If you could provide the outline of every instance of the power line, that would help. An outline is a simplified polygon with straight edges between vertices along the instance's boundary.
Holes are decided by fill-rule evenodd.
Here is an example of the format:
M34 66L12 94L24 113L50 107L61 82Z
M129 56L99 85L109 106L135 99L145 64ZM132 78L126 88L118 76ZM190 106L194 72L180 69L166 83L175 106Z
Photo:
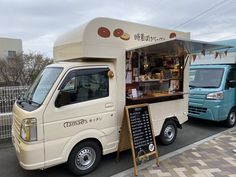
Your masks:
M215 8L220 6L228 1L231 1L229 0L225 0L218 2L218 3L211 7L205 10L199 14L191 18L183 23L180 24L174 27L174 29L182 26L187 24L201 16L202 16L208 13L212 10L215 9Z

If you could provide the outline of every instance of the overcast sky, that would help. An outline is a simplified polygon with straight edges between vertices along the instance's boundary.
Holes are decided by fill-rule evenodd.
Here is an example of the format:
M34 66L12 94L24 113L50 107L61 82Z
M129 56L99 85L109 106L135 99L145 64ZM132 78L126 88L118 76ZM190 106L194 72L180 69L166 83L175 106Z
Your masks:
M0 0L0 21L1 25L0 32L0 37L21 38L23 42L23 49L25 53L31 52L40 52L46 56L52 57L52 49L55 39L61 34L83 23L96 17L107 17L130 21L155 26L179 30L187 32L191 32L191 38L199 40L210 41L229 39L236 38L236 0L161 0L146 0L144 1L130 0L121 1L115 0L43 0Z

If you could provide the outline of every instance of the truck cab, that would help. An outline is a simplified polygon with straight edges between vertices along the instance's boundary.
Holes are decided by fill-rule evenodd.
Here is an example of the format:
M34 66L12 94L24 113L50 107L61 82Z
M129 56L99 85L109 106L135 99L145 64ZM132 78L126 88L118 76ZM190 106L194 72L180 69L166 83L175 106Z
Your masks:
M219 54L204 56L200 59L199 58L194 62L190 68L190 72L189 76L190 80L189 85L190 89L189 100L189 111L188 116L199 119L204 119L213 121L222 122L228 127L233 127L236 122L236 89L235 85L236 81L236 69L235 60L236 56L235 52L225 53L227 52L222 52L220 58Z
M197 118L215 121L224 121L229 128L235 125L236 111L235 113L236 99L236 92L235 85L236 73L236 69L235 65L206 65L204 66L192 66L190 70L190 83L189 88L190 86L189 105L189 116Z

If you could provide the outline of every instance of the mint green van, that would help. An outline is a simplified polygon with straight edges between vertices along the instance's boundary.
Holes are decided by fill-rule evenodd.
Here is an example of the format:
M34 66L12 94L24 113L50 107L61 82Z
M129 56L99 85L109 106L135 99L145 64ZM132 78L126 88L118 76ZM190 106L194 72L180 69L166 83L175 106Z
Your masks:
M189 99L189 108L188 113L189 117L192 117L198 119L203 119L215 121L224 123L228 127L233 127L236 122L236 71L236 48L232 48L228 53L222 52L220 57L215 55L203 57L195 61L190 68L189 85L190 90Z

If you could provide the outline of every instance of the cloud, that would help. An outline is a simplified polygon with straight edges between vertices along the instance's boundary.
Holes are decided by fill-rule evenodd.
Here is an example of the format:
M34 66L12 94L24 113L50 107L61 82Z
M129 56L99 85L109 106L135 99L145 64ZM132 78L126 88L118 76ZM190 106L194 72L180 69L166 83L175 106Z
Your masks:
M113 0L105 0L101 1L93 0L59 0L55 1L41 0L1 0L0 13L1 28L0 33L0 37L6 37L19 38L23 40L24 51L40 51L48 56L52 57L52 46L57 36L83 23L96 17L107 17L130 21L149 25L167 28L173 28L178 25L197 15L203 11L222 1L223 0L207 0L203 1L195 0L181 0L177 1L169 0L149 0L143 1L127 0L124 2ZM236 0L228 0L228 1L208 13L177 29L182 31L191 32L193 39L196 39L212 41L229 37L236 37L236 10Z
M24 51L24 53L28 53L33 52L34 54L34 52L43 54L45 56L52 57L53 47L54 42L56 39L58 35L52 34L47 34L45 35L39 36L39 37L28 40L23 41Z

